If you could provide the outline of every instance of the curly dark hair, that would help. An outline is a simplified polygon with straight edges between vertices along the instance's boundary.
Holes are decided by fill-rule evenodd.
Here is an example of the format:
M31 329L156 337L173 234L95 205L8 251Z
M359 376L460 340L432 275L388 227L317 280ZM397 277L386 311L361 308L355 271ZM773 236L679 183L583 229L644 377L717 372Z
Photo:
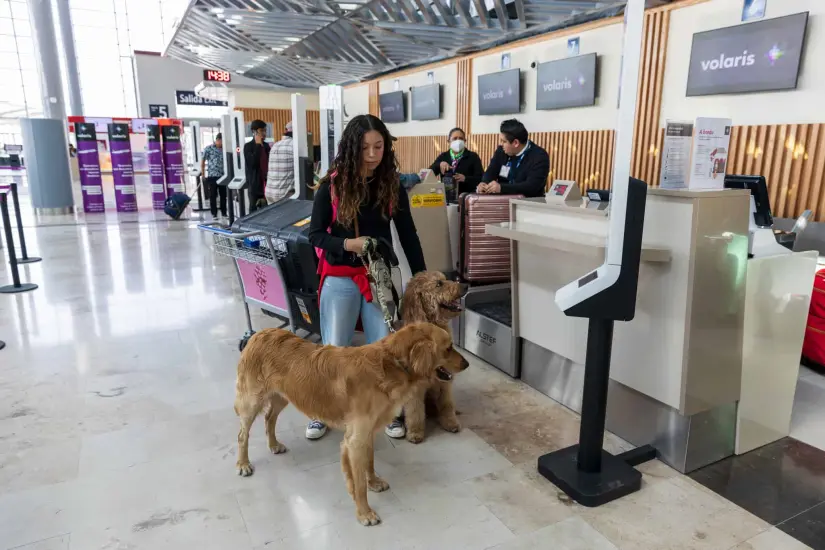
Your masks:
M373 192L382 213L389 219L390 206L398 203L399 178L398 165L393 146L394 139L390 134L385 124L378 118L372 115L360 115L353 118L347 125L342 134L337 154L331 165L329 170L319 184L329 181L334 195L338 200L337 222L347 228L352 227L361 205L370 201ZM372 181L367 186L362 165L362 143L365 133L375 130L381 134L384 142L384 150L382 160L374 172ZM330 177L334 172L336 177Z

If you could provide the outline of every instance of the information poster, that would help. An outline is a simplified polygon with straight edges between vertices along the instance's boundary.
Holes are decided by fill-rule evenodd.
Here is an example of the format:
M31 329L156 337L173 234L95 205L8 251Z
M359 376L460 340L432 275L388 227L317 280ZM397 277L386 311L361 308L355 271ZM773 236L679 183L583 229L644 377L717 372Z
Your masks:
M96 133L95 123L75 123L75 134L77 145L77 155L82 194L83 210L87 213L101 213L105 211L105 207Z
M150 182L152 194L152 204L154 210L163 210L165 205L166 196L164 170L159 127L157 124L146 125L147 146L148 152L147 158Z
M134 212L138 210L137 203L129 128L128 123L111 123L108 128L111 153L111 160L114 185L116 208L118 212Z
M163 162L165 170L166 192L169 197L174 193L179 192L181 193L185 191L184 176L184 170L180 127L172 125L161 127L162 134L163 156Z
M732 119L722 118L707 118L701 117L696 119L691 158L690 189L724 189L724 179L726 171L732 123Z
M667 121L662 153L662 166L660 178L660 187L667 189L678 189L687 187L690 176L690 163L694 124L690 122L674 121Z

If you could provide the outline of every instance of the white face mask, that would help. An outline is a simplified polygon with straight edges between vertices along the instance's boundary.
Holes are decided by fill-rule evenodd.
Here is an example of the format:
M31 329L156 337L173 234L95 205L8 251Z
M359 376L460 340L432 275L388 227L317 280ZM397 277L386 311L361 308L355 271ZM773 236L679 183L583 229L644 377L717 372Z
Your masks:
M465 147L465 141L461 139L457 139L452 141L450 145L452 150L456 153L459 153L463 151Z

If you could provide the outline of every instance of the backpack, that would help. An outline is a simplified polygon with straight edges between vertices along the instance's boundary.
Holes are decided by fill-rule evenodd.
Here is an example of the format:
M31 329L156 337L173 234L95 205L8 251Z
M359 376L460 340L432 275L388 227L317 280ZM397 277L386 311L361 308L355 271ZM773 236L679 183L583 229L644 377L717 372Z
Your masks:
M165 200L164 207L164 212L174 220L178 220L184 212L191 200L191 198L185 193L176 192L171 195Z

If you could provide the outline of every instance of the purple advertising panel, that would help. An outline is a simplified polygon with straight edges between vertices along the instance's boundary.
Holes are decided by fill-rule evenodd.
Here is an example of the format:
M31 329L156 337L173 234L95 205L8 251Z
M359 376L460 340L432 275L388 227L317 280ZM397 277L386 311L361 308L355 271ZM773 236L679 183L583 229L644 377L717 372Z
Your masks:
M183 159L181 143L181 132L179 126L162 126L163 159L165 170L166 191L168 197L177 192L185 192Z
M147 156L150 182L152 194L152 204L154 210L163 210L165 205L166 196L162 150L161 149L160 133L158 125L146 125L146 130L148 154Z
M104 198L95 127L94 123L75 123L75 132L77 144L77 157L81 184L83 207L85 213L100 213L105 211L105 205Z
M118 212L134 212L138 210L129 130L129 125L125 123L111 123L108 128L111 154L111 159L115 196L116 207Z

